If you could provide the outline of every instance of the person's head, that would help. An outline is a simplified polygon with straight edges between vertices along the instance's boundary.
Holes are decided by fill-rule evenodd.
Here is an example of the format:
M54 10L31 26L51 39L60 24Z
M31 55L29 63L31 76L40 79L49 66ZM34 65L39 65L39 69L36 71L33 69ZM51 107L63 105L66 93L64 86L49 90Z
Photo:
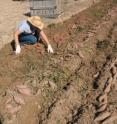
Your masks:
M44 24L39 16L31 16L33 17L29 17L27 20L29 24L30 22L30 26L31 25L38 29L42 30L44 28Z

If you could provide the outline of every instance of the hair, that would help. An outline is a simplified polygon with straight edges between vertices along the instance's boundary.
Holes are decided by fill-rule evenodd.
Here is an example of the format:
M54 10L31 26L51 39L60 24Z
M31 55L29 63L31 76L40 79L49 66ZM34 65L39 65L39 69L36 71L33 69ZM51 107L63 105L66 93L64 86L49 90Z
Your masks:
M28 25L29 25L32 32L36 34L34 34L39 41L40 39L39 38L39 34L41 30L35 26L33 25L28 21L27 20Z
M33 30L37 31L39 31L41 30L36 27L37 26L32 25L29 21L26 22L29 24L31 31L35 31Z

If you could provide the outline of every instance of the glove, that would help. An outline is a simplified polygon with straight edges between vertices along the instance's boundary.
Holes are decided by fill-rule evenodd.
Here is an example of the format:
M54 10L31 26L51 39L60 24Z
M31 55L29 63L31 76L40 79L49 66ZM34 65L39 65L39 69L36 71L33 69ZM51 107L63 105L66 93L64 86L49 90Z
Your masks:
M52 48L50 44L48 46L48 53L54 53Z
M18 46L17 44L15 53L18 54L21 52L21 48L19 44Z

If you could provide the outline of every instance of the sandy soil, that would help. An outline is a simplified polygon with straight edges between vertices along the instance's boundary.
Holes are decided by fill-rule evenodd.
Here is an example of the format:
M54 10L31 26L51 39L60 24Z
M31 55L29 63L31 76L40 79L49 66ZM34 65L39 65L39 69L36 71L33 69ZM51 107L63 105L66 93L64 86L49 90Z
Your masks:
M48 54L45 48L44 44L38 44L38 46L26 46L22 48L22 52L19 56L15 56L10 44L6 45L0 52L0 119L1 123L6 124L111 124L117 124L117 65L117 2L112 0L103 0L103 1L84 11L75 16L61 24L53 24L47 27L45 30L49 38L55 51L55 54Z
M15 1L15 2L11 0L7 0L3 1L1 0L0 3L0 16L1 14L0 19L0 48L5 44L11 41L13 38L12 33L13 35L14 30L18 24L21 20L27 18L25 17L27 16L23 15L29 11L28 8L29 6L27 2L25 2Z

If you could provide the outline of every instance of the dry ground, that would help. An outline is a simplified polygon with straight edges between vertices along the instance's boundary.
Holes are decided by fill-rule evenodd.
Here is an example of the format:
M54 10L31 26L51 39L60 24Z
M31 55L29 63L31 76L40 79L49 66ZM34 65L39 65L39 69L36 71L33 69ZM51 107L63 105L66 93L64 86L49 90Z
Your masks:
M29 11L28 7L29 9L29 6L27 2L23 2L15 1L15 2L11 0L7 0L3 1L1 0L0 3L0 16L1 14L0 19L0 48L5 44L10 42L11 41L13 37L12 35L14 31L14 30L18 24L21 20L27 18L25 17L27 16L23 15Z
M100 106L100 101L97 100L97 97L105 92L103 87L108 86L108 79L112 78L112 81L115 76L115 83L109 92L108 97L106 111L110 112L113 115L117 115L117 79L116 75L117 71L117 7L117 0L101 0L103 1L94 6L74 16L69 20L66 21L62 24L53 24L47 27L45 30L51 42L55 52L54 54L48 54L45 48L44 44L38 44L38 46L26 46L22 48L22 52L19 56L14 55L14 53L10 44L6 45L0 52L0 115L1 123L6 124L97 124L95 123L104 124L117 124L116 116L111 123L110 121L109 123L108 116L101 120L95 121L101 114L96 112L99 111L98 106ZM22 93L23 88L28 90ZM113 74L112 68L115 69ZM21 88L19 92L18 86Z

